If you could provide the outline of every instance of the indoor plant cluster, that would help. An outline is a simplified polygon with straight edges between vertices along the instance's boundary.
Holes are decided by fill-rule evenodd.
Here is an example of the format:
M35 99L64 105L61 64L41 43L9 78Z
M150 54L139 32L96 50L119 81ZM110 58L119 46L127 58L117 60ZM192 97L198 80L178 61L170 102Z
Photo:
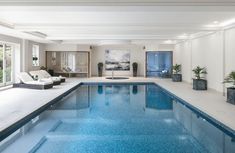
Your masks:
M196 90L207 90L207 79L206 81L205 76L207 73L206 68L204 67L197 66L192 70L193 72L195 77L193 79L193 89ZM223 83L227 83L230 84L227 88L227 102L228 102L235 105L235 71L231 71L233 72L230 72L226 78L225 78ZM182 81L181 66L180 64L175 64L173 67L172 81L174 82L178 82Z
M198 66L196 67L192 70L194 73L195 78L193 78L193 89L196 90L207 90L207 81L203 75L207 74L207 72L205 68L203 67ZM175 64L174 66L173 64L173 68L172 81L175 82L180 82L182 81L181 66L180 64Z

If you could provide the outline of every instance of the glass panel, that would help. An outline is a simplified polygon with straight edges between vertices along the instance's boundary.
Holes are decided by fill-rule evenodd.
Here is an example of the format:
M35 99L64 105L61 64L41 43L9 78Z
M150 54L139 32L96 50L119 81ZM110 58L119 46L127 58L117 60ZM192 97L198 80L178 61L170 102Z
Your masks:
M76 53L68 53L68 63L67 61L68 65L67 63L67 68L70 69L71 72L76 72Z
M5 58L6 62L5 60L6 64L6 71L5 69L6 74L5 72L6 78L6 82L12 82L12 53L13 47L9 45L5 45Z
M62 52L61 55L61 67L62 71L68 72L79 73L77 72L82 72L87 73L88 71L88 54L86 53L67 52Z
M0 86L3 82L3 45L0 45Z
M53 66L57 65L56 64L56 52L52 52L52 57L51 61Z
M86 53L77 53L76 60L76 71L79 72L87 73L88 71L88 54Z
M162 77L169 77L171 76L172 62L172 52L170 51L158 51L156 52L148 52L147 55L147 76L151 76Z

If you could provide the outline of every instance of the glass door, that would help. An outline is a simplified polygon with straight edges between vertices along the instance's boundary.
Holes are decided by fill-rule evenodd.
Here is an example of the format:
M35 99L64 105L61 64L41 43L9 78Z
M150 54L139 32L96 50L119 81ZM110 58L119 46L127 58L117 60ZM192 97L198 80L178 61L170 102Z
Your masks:
M171 77L172 71L172 51L150 51L146 53L147 59L146 64L147 64L146 68L147 72L147 77L158 77L167 78Z
M13 60L11 59L13 59L12 54L13 56L13 46L8 44L0 44L0 86L4 86L7 85L12 84L13 80L13 63L12 65Z

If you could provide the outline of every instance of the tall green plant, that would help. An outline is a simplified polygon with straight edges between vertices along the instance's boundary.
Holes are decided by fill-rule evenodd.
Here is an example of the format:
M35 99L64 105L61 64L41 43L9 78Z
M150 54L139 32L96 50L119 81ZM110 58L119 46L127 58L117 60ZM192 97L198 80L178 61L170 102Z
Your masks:
M233 84L233 88L235 88L235 71L233 71L225 78L223 83L232 83Z
M201 75L203 74L207 74L207 72L205 68L204 67L202 68L199 66L196 67L196 68L192 70L194 73L196 79L201 79L202 78Z
M180 64L177 64L173 65L173 73L175 74L179 74L181 71L181 65Z

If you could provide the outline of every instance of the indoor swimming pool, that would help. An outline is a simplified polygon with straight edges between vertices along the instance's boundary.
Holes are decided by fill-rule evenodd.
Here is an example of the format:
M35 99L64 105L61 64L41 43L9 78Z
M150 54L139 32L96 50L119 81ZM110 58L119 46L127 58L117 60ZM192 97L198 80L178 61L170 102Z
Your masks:
M235 153L235 138L232 131L231 131L219 123L212 121L214 120L197 110L159 86L151 83L101 83L99 84L93 83L91 84L83 84L55 104L18 130L18 135L14 142L3 150L4 153L13 152L14 149L17 152L44 153L139 153Z

